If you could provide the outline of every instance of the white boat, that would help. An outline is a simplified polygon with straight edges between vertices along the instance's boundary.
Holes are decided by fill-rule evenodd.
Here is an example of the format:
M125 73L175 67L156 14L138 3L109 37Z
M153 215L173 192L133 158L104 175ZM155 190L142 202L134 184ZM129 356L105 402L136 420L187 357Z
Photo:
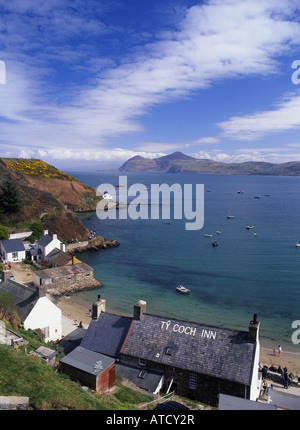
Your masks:
M297 243L296 246L296 248L300 248L300 243Z
M251 225L248 226L246 226L246 229L253 229L255 227Z
M212 237L214 235L210 234L204 234L204 237Z
M232 215L227 215L227 219L233 219L235 217Z
M190 290L186 288L181 285L180 285L176 287L177 291L179 291L181 293L186 293L184 294L190 293Z

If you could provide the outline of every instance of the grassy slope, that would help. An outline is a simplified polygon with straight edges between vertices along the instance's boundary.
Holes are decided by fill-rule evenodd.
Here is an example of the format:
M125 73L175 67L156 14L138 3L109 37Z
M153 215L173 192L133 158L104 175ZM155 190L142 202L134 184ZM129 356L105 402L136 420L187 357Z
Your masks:
M47 365L41 360L5 345L0 345L0 395L5 396L25 396L29 397L30 406L36 409L42 409L53 410L53 409L88 410L134 409L136 404L151 401L152 397L143 395L119 384L120 390L114 394L102 395L100 396L90 390L86 392L81 388L80 384L74 382L66 375L55 372L53 368Z

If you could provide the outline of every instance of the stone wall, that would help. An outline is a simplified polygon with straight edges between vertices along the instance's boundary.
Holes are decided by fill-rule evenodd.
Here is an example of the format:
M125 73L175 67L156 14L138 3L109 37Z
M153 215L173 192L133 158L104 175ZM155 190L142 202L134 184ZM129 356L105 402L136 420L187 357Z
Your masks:
M55 296L67 295L75 293L81 291L98 288L103 285L93 277L93 272L88 272L86 273L75 274L70 276L55 278L54 277L53 282L45 284L47 291L50 295Z
M27 410L29 407L29 398L27 397L13 396L0 396L0 410Z

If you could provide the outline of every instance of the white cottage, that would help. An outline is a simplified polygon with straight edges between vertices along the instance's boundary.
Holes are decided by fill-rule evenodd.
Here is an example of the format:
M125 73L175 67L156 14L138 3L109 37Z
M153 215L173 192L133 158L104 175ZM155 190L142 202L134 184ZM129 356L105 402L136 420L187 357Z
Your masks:
M33 255L35 260L40 261L42 261L56 248L61 250L62 242L58 239L56 234L53 234L53 236L49 235L47 229L46 231L45 229L44 234L41 238L37 240L34 246L34 250L31 255Z
M7 240L1 240L1 254L4 261L11 262L19 262L25 260L26 256L26 251L23 243L21 239L9 239Z
M33 288L7 279L5 282L0 283L0 292L11 295L14 300L16 306L16 310L21 320L21 322L25 330L32 329L32 330L41 329L45 338L45 342L54 341L58 340L62 338L62 311L50 300L46 296L46 291L42 288Z

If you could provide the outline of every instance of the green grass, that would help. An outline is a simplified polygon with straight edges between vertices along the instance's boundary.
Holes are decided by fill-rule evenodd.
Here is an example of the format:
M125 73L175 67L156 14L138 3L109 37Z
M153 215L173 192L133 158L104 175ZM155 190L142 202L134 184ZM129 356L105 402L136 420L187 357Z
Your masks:
M0 395L5 396L24 396L29 397L29 404L33 409L44 410L61 410L65 409L72 410L131 410L137 408L138 404L153 400L153 398L137 392L126 387L123 387L118 378L116 381L117 389L115 393L105 394L100 395L90 390L86 391L82 389L81 385L71 380L67 375L57 372L41 360L28 354L24 353L21 349L17 350L7 345L0 345ZM30 343L37 347L40 343L32 336Z

